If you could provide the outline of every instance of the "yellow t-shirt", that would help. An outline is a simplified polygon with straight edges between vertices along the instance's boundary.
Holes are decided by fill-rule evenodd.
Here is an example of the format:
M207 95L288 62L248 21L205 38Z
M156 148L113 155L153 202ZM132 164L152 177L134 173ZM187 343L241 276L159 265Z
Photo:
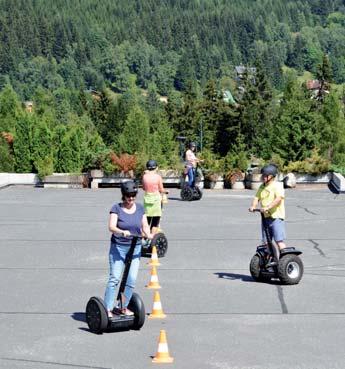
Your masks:
M278 218L285 219L285 210L284 199L285 197L283 183L274 181L273 181L267 185L262 184L259 188L255 196L260 200L262 208L269 205L278 197L282 197L282 200L279 205L275 206L274 208L270 209L268 213L265 213L265 217Z

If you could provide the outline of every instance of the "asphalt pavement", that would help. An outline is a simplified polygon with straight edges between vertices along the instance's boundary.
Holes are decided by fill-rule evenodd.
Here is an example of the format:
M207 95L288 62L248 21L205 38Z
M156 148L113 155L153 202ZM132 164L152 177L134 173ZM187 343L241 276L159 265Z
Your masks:
M178 189L171 189L161 224L169 241L168 252L157 269L162 307L167 317L161 320L147 320L140 331L111 332L97 335L90 332L85 321L85 306L91 296L103 296L108 273L107 259L110 235L107 228L109 210L113 203L120 200L120 189L47 189L17 186L0 189L0 368L20 369L63 368L127 369L165 367L191 369L345 369L344 342L345 338L345 195L336 195L326 188L286 190L287 230L287 244L303 250L304 276L298 285L284 286L275 281L268 283L255 283L249 273L249 262L260 239L260 216L248 212L254 191L206 190L201 201L187 202L180 201ZM142 258L136 289L144 301L147 313L151 312L153 304L153 291L144 287L150 280L149 258ZM174 364L154 364L150 362L157 351L160 329L166 329L169 352L174 359ZM142 193L137 200L142 201Z

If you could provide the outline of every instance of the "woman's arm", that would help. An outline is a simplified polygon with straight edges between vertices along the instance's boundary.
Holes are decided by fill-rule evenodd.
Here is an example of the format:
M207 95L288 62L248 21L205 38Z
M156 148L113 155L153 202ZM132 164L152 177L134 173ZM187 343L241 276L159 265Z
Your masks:
M161 194L165 194L169 192L168 191L164 189L162 177L160 175L158 186L159 191Z
M123 236L126 237L130 236L130 232L127 230L123 230L117 227L117 225L118 215L114 213L111 213L109 219L109 223L108 227L110 232L118 234Z
M144 214L142 220L142 229L144 234L146 238L151 239L153 238L153 234L151 234L150 227L149 227L147 219L146 214Z

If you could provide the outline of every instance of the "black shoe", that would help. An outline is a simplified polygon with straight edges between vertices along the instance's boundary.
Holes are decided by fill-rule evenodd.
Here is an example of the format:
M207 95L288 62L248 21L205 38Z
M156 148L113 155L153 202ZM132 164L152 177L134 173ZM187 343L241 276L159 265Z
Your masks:
M270 261L272 262L268 262L265 267L268 268L273 267L278 265L279 264L275 261Z

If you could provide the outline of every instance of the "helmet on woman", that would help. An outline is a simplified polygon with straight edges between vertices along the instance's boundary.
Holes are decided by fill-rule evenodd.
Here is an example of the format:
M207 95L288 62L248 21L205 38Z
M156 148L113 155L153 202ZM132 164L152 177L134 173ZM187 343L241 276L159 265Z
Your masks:
M261 174L266 176L270 175L274 177L276 176L278 171L276 166L274 164L270 164L265 166L261 169Z
M189 144L189 148L192 149L193 147L196 148L196 143L194 142L190 142Z
M131 194L135 194L135 196L138 192L138 188L136 183L132 180L127 180L129 181L123 182L121 184L121 192L123 196Z
M146 167L148 170L152 170L156 169L158 165L156 161L154 160L149 160L148 162L147 160Z

